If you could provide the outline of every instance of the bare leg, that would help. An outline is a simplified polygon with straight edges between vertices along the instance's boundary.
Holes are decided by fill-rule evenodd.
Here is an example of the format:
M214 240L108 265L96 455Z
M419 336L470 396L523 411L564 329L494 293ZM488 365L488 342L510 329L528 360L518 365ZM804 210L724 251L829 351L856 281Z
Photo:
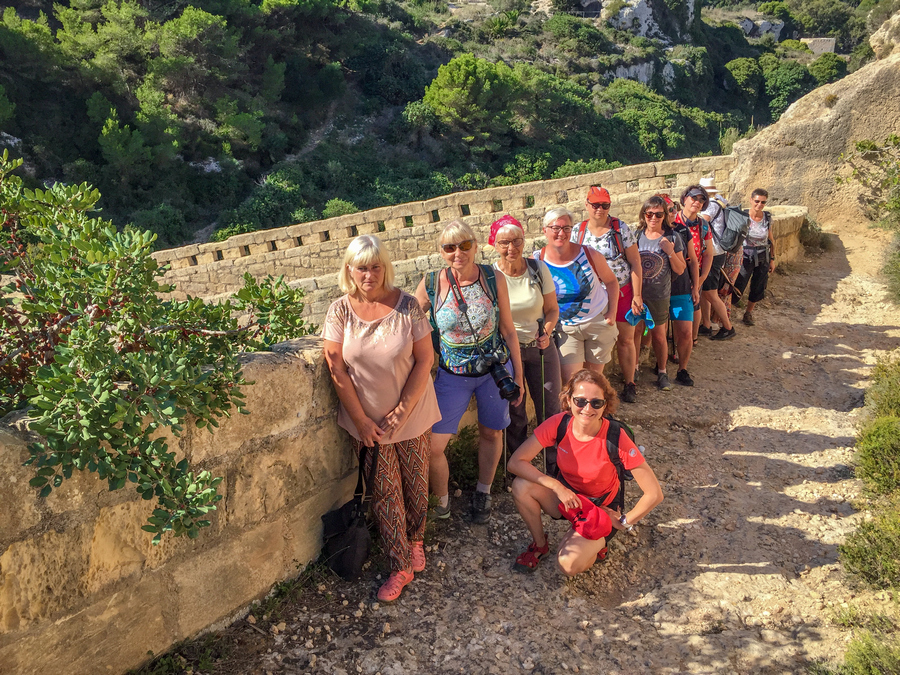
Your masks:
M517 477L512 484L512 495L517 509L532 536L534 542L539 548L547 544L541 517L542 510L553 517L559 517L558 500L551 490L540 485Z
M488 485L492 485L500 459L502 455L502 430L489 429L480 423L478 424L479 434L478 450L479 454L479 482Z
M711 307L706 292L702 292L700 300L701 323L704 327L711 328L711 313L710 311Z
M650 332L654 351L656 356L657 368L657 373L666 371L666 366L668 358L668 346L666 336L666 324L654 327Z
M604 371L605 364L596 363L590 362L584 362L583 367L591 370L597 373L602 375Z
M754 307L755 307L756 302L752 302L748 301L747 304L745 312L752 312Z
M626 322L617 322L618 334L616 343L619 366L622 373L624 383L634 383L634 376L637 363L637 355L639 352L639 345L636 351L634 338L635 330L633 326Z
M676 343L679 362L678 369L687 369L688 363L691 356L693 346L692 337L693 323L686 321L673 321L673 327Z
M573 529L562 539L557 557L557 563L562 573L568 576L573 576L587 570L596 562L597 554L606 544L606 539L602 538L598 540L587 539Z
M704 298L710 306L712 311L719 320L720 324L727 330L731 330L732 325L727 313L724 303L719 296L717 291L704 291L702 294L701 307L702 309Z
M561 364L561 374L563 387L570 380L573 375L581 370L585 367L585 363L581 362L579 363Z
M444 497L448 495L449 491L449 467L445 451L453 434L440 434L436 433L432 434L431 449L429 460L429 481L432 494L438 497Z

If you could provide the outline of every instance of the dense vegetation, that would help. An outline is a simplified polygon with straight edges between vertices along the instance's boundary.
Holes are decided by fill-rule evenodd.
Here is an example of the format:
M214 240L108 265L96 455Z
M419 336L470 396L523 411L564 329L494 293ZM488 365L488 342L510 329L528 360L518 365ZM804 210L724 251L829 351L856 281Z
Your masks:
M120 227L128 223L156 232L162 246L181 244L206 224L217 223L216 237L494 184L506 184L599 169L624 163L718 152L751 127L775 120L791 102L818 84L842 77L847 64L833 56L816 60L799 42L748 41L735 24L709 25L695 15L690 23L679 2L661 16L683 43L670 48L662 41L637 37L599 20L533 13L526 0L493 0L487 8L468 7L452 15L442 0L196 0L71 0L53 5L48 0L22 0L3 12L0 28L0 129L0 142L27 158L23 177L34 186L47 182L90 183L101 189L105 214ZM765 9L775 16L789 12L805 31L832 30L812 8L825 0L791 0ZM653 72L646 84L612 76L619 69ZM863 0L871 17L897 0ZM864 23L844 41L849 49L871 28Z

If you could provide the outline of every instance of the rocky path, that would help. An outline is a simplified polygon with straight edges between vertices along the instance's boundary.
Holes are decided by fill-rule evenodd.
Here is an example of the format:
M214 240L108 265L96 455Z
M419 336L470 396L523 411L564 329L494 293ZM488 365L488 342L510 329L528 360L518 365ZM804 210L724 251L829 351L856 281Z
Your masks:
M614 539L608 560L577 578L566 581L548 558L531 576L511 572L512 561L530 540L507 494L495 502L495 519L487 526L472 526L455 517L430 529L428 565L394 606L377 605L379 559L356 585L325 578L307 592L263 638L257 625L231 628L245 637L229 662L220 663L221 672L409 675L415 673L802 673L811 659L839 659L850 634L833 621L843 602L886 613L897 611L886 596L848 589L837 562L837 546L863 515L852 506L862 491L851 472L852 444L867 375L878 354L900 346L900 313L886 302L883 284L875 277L885 239L861 229L843 233L821 257L792 264L788 274L774 276L771 298L761 305L755 328L738 325L738 338L723 344L701 340L690 369L698 385L665 393L639 381L639 404L622 408L619 414L633 425L664 487L665 501L630 535ZM562 524L548 522L552 542L563 536ZM451 505L462 510L465 496Z

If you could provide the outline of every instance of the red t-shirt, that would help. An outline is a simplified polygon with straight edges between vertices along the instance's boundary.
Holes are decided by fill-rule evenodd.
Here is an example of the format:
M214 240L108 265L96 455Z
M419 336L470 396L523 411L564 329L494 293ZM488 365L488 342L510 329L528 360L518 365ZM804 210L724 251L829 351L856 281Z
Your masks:
M557 452L557 462L560 472L567 483L577 492L593 498L609 493L604 505L612 502L618 491L618 478L616 468L610 461L606 446L606 437L609 424L608 419L604 418L599 434L588 442L581 442L574 438L571 421ZM622 428L618 445L619 455L625 468L630 470L640 465L646 460L626 432ZM556 442L557 430L565 413L559 413L549 418L535 429L535 436L543 447L552 447Z

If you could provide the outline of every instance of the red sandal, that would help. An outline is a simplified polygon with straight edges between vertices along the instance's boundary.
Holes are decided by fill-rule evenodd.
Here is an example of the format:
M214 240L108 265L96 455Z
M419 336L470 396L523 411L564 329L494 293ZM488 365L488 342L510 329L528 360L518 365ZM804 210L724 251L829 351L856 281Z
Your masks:
M600 562L605 561L608 555L608 546L602 548L597 555L596 561Z
M543 547L538 547L533 540L527 550L518 556L513 569L520 572L533 572L539 562L549 551L549 541L547 540ZM547 538L545 532L545 541Z

